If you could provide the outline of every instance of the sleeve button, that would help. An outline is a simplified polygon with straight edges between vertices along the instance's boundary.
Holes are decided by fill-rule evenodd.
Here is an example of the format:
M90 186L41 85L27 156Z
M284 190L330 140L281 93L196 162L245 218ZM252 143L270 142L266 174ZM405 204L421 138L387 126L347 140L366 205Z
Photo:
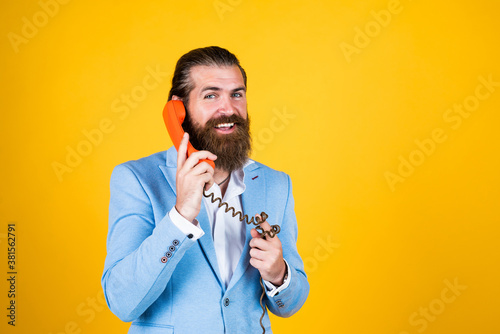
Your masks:
M179 245L179 241L176 239L175 238L172 242L172 245L176 246Z
M160 259L162 263L166 263L168 259L166 258L168 257L163 257Z

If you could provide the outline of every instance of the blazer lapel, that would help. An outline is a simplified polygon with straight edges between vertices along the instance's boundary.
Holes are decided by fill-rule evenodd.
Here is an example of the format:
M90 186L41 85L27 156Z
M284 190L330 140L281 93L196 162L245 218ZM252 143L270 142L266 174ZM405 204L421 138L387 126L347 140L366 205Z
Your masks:
M263 173L259 166L255 163L252 163L244 169L245 173L244 181L245 185L245 190L241 196L243 213L248 215L249 220L256 215L266 211L266 181ZM249 253L249 242L251 238L250 230L254 228L255 224L247 224L243 221L246 225L246 239L242 254L235 270L228 286L228 290L232 288L235 284L243 275L249 265L250 256Z
M224 288L220 274L213 241L210 224L204 202L203 200L200 212L197 217L200 226L205 233L198 241L202 249L202 250L218 280L219 284ZM176 194L176 182L177 160L177 150L173 147L166 151L166 165L158 165L164 175L173 193Z

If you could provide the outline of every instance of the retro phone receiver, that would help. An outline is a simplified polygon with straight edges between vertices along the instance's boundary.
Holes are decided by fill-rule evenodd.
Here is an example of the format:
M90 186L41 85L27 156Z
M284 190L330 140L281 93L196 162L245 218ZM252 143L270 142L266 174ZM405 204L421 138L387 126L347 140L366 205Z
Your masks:
M163 115L164 121L171 139L178 152L179 150L180 143L184 134L184 129L182 128L182 124L184 121L186 112L182 101L178 100L169 100L165 106L163 111ZM192 153L199 151L194 148L190 142L188 142L187 153L188 158ZM203 159L199 162L206 162L210 165L215 169L214 161L207 159Z

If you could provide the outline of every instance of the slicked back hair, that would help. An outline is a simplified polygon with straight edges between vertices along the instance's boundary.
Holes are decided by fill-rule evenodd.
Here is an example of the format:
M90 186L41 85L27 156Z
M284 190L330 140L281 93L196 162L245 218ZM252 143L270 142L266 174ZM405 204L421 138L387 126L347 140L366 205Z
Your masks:
M169 93L168 100L171 100L173 95L175 95L182 99L186 107L189 101L189 94L195 86L191 79L190 74L191 68L196 66L228 67L237 65L241 72L243 77L245 88L247 85L247 79L246 74L235 55L223 48L215 46L209 46L211 47L200 48L192 50L182 56L177 62L172 81L172 87Z

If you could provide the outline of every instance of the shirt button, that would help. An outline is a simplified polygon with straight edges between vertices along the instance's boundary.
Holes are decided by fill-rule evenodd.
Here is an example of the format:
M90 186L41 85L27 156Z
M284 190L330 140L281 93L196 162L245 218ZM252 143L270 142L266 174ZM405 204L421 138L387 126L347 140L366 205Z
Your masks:
M191 233L186 236L190 239L194 238L193 237L193 233L192 235Z
M224 305L225 307L229 306L230 302L229 298L225 298L224 301Z

